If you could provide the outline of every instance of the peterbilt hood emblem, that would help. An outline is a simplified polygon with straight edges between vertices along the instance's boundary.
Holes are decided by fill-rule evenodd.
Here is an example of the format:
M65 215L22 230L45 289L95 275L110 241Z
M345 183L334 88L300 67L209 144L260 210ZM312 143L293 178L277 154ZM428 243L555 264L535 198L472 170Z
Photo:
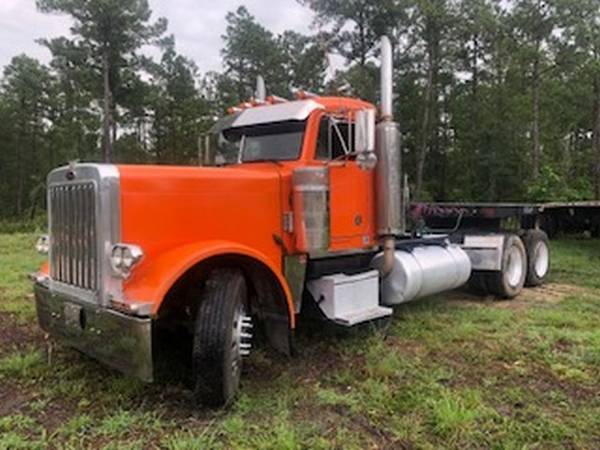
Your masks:
M68 169L66 173L65 174L66 179L70 181L71 181L76 178L76 176L75 167L78 161L74 160L76 161L70 161L68 165Z

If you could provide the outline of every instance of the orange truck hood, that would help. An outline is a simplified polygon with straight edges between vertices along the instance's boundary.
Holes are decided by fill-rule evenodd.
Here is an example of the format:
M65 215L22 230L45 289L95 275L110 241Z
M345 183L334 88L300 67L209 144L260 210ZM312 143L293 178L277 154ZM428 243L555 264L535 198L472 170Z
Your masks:
M281 264L281 251L272 236L282 234L281 177L279 169L275 164L266 166L260 165L226 167L222 168L206 167L138 166L119 166L121 189L121 234L123 243L137 244L143 249L145 256L141 264L147 263L164 252L180 246L203 241L221 240L252 247L266 256L279 268Z

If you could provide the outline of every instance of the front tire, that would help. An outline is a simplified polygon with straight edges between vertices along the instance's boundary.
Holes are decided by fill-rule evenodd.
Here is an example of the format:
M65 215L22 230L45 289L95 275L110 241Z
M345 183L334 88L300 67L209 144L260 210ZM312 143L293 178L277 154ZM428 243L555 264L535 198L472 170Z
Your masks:
M486 282L489 291L500 298L511 299L517 296L522 290L524 286L527 274L527 255L523 241L517 235L511 234L507 234L504 240L502 259L501 271L490 273Z
M213 271L206 281L197 314L195 324L192 359L193 363L194 395L197 404L202 404L214 407L224 406L232 402L238 392L242 365L242 357L248 354L250 349L251 329L251 320L248 314L248 299L246 282L241 271L233 269L219 269Z

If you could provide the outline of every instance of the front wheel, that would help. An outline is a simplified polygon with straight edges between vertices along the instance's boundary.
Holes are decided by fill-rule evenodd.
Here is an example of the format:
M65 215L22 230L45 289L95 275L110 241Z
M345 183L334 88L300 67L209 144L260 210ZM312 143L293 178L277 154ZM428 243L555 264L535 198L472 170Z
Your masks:
M251 331L252 325L248 310L248 299L246 282L241 271L233 269L219 269L212 272L206 282L200 301L195 324L193 348L193 356L194 397L197 403L216 407L228 404L234 399L238 391L242 366L242 358L249 354L252 335Z

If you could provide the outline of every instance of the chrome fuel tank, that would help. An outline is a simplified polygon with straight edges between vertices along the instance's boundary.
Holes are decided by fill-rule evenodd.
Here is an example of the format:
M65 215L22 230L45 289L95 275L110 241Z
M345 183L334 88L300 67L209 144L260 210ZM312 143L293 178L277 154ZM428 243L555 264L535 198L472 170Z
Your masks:
M395 263L392 272L382 279L381 286L381 303L387 305L393 305L407 302L438 293L458 288L467 282L471 273L471 262L466 253L457 245L449 244L447 245L427 245L417 246L410 250L396 250L395 255ZM379 253L370 264L375 268L379 268L383 262L383 253Z

